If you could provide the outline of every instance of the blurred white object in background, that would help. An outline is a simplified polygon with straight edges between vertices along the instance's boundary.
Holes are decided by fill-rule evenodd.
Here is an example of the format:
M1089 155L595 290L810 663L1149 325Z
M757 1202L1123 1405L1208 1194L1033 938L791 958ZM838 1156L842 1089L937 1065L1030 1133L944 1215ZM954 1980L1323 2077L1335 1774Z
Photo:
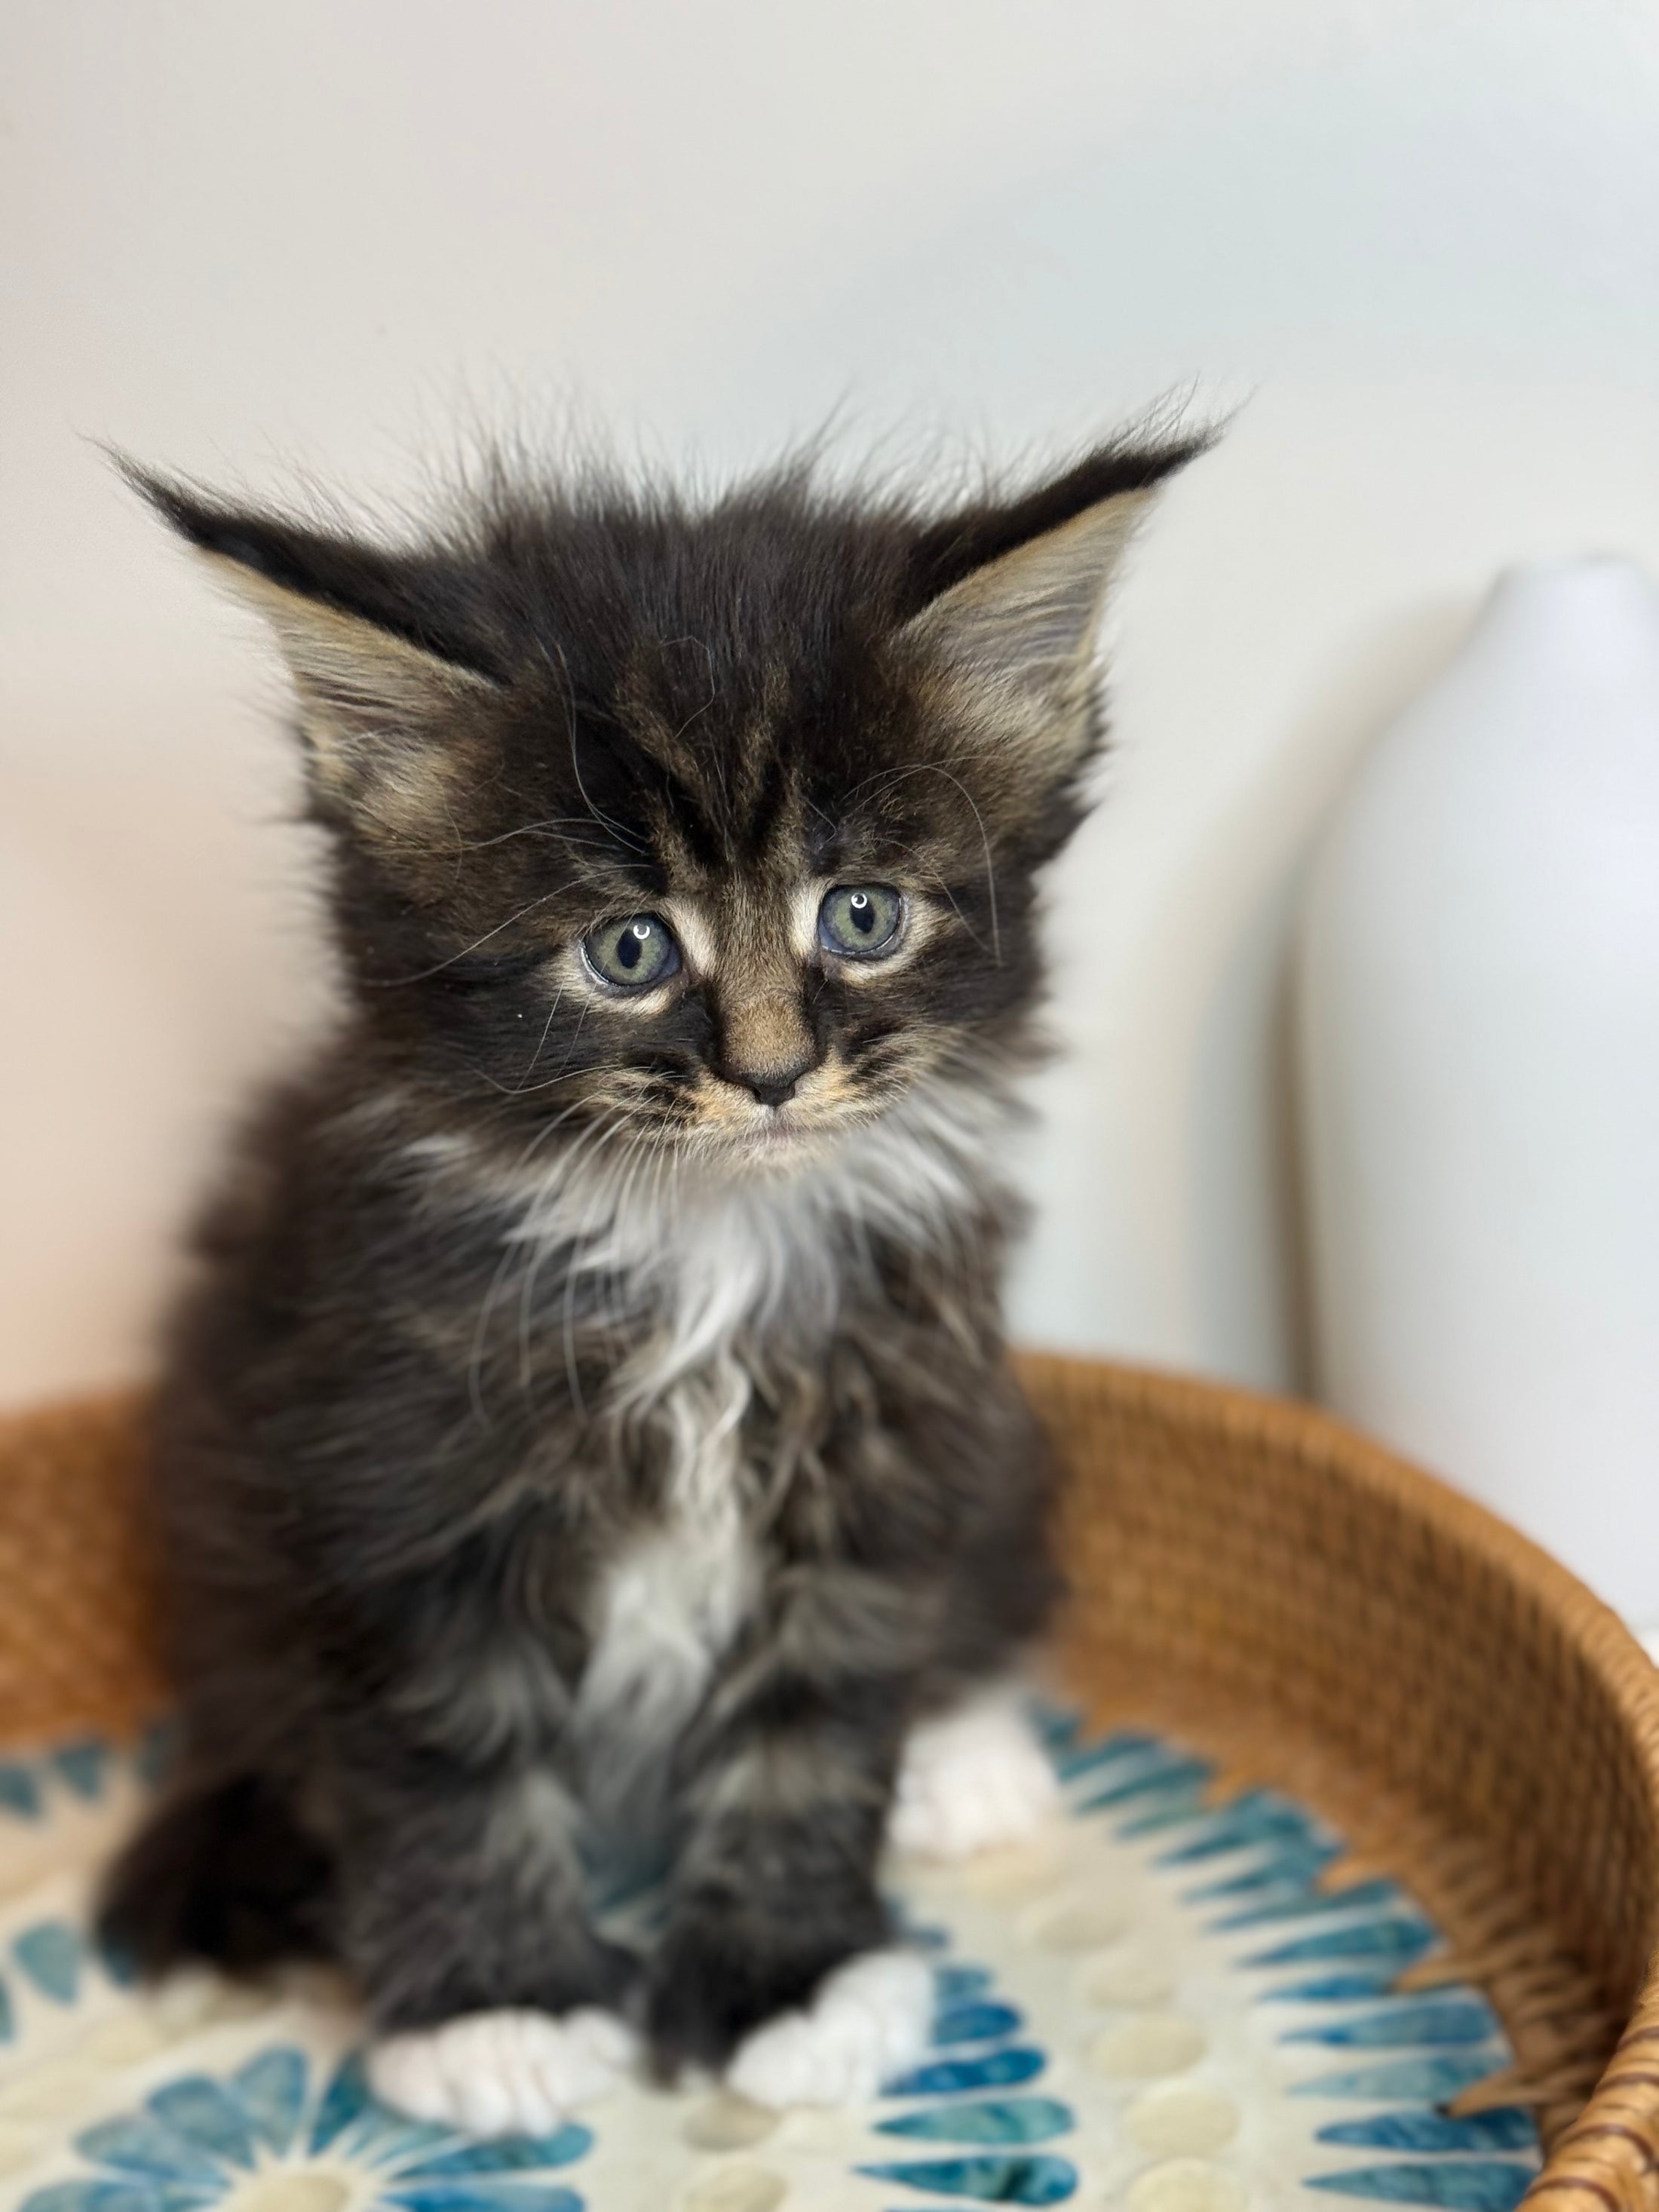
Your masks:
M1438 681L1379 739L1340 805L1318 856L1304 925L1299 981L1299 1078L1314 1314L1322 1394L1336 1408L1468 1489L1546 1544L1638 1625L1659 1626L1659 592L1633 562L1597 558L1525 566L1501 578L1462 650Z

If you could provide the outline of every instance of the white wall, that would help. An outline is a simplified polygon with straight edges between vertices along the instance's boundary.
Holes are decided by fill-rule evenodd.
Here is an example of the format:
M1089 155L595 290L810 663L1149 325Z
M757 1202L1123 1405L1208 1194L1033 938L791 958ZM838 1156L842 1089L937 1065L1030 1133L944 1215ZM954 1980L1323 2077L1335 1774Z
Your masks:
M466 9L422 0L9 0L0 35L0 1394L13 1398L137 1370L168 1264L169 1237L230 1103L316 1011L302 840L278 819L291 791L269 664L112 480L93 440L223 481L283 487L296 469L395 499L469 420L576 413L657 453L723 470L841 410L847 450L1051 450L1176 390L1237 412L1226 441L1170 495L1121 599L1111 800L1068 860L1054 910L1068 1063L1046 1087L1052 1132L1030 1167L1045 1209L1017 1292L1026 1334L1282 1384L1297 1370L1279 1064L1283 928L1309 836L1367 734L1445 653L1494 567L1523 554L1621 546L1659 568L1659 10L1615 0L473 0Z

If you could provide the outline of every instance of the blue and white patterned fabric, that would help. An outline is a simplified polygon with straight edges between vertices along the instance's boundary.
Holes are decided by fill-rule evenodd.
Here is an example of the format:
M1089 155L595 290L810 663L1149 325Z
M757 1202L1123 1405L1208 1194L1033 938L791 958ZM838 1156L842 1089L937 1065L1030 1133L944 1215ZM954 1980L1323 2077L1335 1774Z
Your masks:
M365 2091L349 2002L314 1971L255 1991L187 1976L156 1993L136 1990L83 1933L92 1874L149 1787L157 1753L84 1741L0 1764L0 2204L27 2212L965 2212L975 2205L1124 2207L1127 2212L1267 2212L1364 2202L1510 2212L1540 2163L1533 2124L1517 2108L1452 2118L1446 2101L1509 2062L1500 2025L1474 1989L1395 1995L1400 1971L1436 1949L1437 1933L1409 1897L1387 1881L1327 1887L1338 1839L1291 1800L1261 1790L1212 1803L1206 1765L1168 1741L1137 1733L1086 1741L1059 1718L1046 1728L1070 1816L1036 1843L951 1870L896 1868L894 1896L908 1935L933 1960L939 1998L934 2052L867 2111L775 2115L714 2088L620 2090L549 2136L479 2144L385 2111Z

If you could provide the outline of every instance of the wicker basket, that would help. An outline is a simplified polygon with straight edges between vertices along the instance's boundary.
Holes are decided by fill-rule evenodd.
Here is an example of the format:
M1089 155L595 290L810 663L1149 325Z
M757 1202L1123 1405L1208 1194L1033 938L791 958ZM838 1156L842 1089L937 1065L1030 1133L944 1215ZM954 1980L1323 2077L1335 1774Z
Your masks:
M1659 1929L1659 1675L1613 1615L1553 1562L1483 1511L1331 1421L1300 1407L1091 1363L1031 1358L1024 1374L1070 1468L1064 1542L1076 1595L1059 1656L1068 1687L1098 1722L1131 1717L1170 1729L1220 1762L1222 1788L1243 1779L1281 1784L1330 1815L1353 1844L1341 1879L1361 1860L1413 1887L1449 1936L1451 1949L1403 1978L1480 1981L1501 2012L1516 2056L1516 2070L1461 2102L1533 2104L1550 2154L1528 2202L1659 2209L1659 1986L1649 1969ZM137 1401L127 1395L68 1406L0 1422L0 1738L19 1742L81 1727L132 1728L165 1703L151 1573L137 1514Z

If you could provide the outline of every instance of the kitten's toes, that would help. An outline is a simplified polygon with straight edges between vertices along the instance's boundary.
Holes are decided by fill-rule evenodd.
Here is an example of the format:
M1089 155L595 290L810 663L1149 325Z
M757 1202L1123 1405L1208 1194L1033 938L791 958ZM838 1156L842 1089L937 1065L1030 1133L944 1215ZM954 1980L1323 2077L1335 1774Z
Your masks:
M751 2033L740 2045L726 2074L728 2086L755 2102L778 2108L797 2106L842 2106L873 2100L887 2080L916 2064L927 2046L933 2011L933 1976L923 1962L910 1953L895 1949L865 1954L832 1972L805 2008L780 2015Z
M366 2064L369 2085L379 2100L413 2118L483 2136L546 2134L560 2125L572 2107L605 2094L635 2056L635 2041L629 2028L613 2014L589 2007L557 2018L532 2009L506 2008L462 2015L436 2027L389 2036L370 2049Z
M889 1843L903 1855L950 1861L1023 1841L1048 1820L1059 1808L1059 1790L1051 1767L1011 1694L990 1693L914 1729L905 1747L888 1830Z

